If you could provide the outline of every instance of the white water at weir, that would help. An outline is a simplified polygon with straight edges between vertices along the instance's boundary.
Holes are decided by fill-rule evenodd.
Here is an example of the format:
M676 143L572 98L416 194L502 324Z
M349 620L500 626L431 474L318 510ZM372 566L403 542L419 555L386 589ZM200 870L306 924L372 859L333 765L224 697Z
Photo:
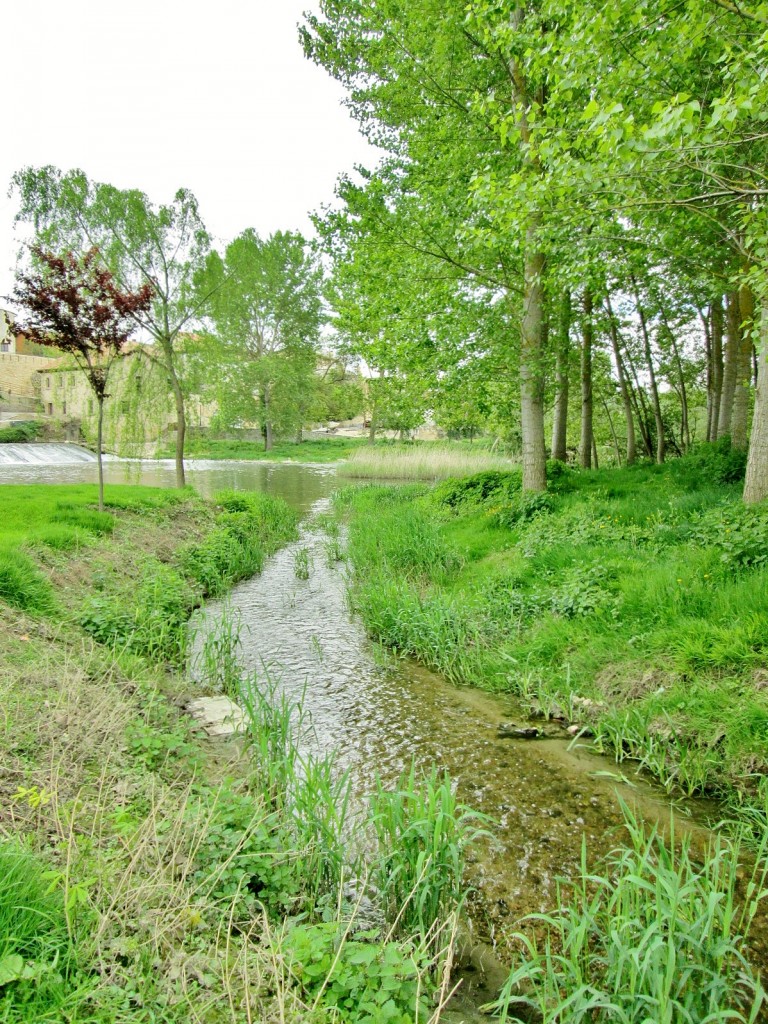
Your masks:
M69 443L11 443L0 445L0 465L6 466L48 466L71 465L96 462L96 454L78 445Z

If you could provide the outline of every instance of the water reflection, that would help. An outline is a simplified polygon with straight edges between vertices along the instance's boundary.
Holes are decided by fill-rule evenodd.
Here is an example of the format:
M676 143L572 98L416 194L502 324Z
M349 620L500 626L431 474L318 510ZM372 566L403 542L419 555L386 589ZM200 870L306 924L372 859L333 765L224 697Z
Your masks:
M265 491L282 497L303 514L320 498L329 494L335 486L335 466L324 465L233 461L189 460L186 464L188 483L204 496L209 497L224 489ZM93 461L70 464L42 465L38 463L0 464L0 484L61 483L97 483L97 463ZM105 484L136 484L165 487L175 487L175 466L173 460L116 460L104 462Z

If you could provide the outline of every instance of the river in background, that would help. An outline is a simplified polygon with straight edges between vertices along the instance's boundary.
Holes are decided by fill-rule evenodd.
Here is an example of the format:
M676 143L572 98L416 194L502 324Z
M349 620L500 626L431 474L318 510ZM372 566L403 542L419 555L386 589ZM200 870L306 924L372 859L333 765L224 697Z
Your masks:
M222 490L258 490L278 495L303 514L320 498L329 494L337 486L335 465L329 464L300 464L285 462L185 460L187 482L206 498ZM93 454L89 460L81 455L85 450L73 445L0 445L0 456L6 448L23 449L24 461L5 461L0 457L0 484L63 483L97 483L97 464ZM104 464L105 484L137 484L161 487L175 487L175 464L173 460L122 460L108 457Z

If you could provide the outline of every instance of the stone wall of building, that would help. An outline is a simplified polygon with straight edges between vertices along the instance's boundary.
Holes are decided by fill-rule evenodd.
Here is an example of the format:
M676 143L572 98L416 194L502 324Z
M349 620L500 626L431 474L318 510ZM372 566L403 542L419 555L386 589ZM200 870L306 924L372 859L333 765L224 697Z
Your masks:
M4 392L8 398L33 399L40 399L39 383L40 371L49 369L58 365L61 360L39 356L20 354L13 352L0 352L0 391Z

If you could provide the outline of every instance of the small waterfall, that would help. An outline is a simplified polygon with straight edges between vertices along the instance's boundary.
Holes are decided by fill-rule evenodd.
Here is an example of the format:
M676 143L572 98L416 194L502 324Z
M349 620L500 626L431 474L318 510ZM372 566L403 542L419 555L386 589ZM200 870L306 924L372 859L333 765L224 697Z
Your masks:
M47 466L70 465L95 462L96 458L94 453L78 445L67 443L12 443L8 444L0 444L0 466Z

